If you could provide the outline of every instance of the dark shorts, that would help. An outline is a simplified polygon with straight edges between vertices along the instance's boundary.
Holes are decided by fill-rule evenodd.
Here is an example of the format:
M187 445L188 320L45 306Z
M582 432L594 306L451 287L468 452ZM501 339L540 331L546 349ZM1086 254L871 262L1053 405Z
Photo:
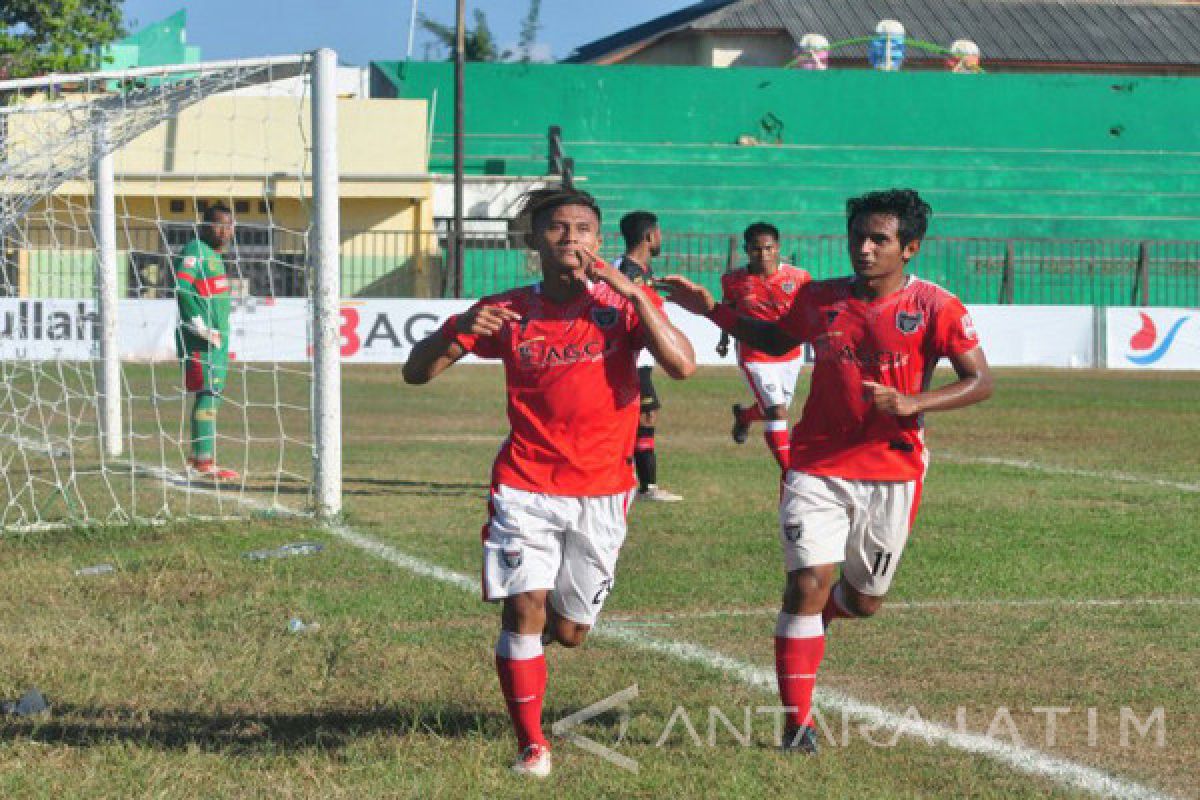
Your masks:
M652 372L653 368L648 366L638 368L638 372L640 387L640 412L656 411L662 407L653 384L652 377Z

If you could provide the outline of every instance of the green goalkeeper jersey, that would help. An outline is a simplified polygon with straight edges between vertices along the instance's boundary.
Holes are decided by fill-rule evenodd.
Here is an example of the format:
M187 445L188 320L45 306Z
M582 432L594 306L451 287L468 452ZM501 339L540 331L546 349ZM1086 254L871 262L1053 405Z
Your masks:
M188 242L181 251L176 271L176 291L179 314L179 324L176 334L177 353L181 358L195 351L209 351L214 349L207 338L200 333L206 329L220 332L221 346L217 350L221 355L229 352L231 294L222 256L209 245L198 238Z

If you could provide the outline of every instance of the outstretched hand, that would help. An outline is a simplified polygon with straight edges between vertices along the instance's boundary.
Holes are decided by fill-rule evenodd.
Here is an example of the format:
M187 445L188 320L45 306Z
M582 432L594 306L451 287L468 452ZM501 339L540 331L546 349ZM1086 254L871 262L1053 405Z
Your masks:
M917 400L914 396L903 394L893 387L886 386L872 381L863 381L862 384L870 402L876 410L896 416L908 416L918 413L920 409Z
M679 275L672 275L659 279L656 283L656 287L665 289L668 299L692 313L699 315L707 315L717 306L711 293L705 287Z
M507 322L521 320L520 314L504 306L476 304L458 317L455 328L461 333L480 336L489 336L499 332Z

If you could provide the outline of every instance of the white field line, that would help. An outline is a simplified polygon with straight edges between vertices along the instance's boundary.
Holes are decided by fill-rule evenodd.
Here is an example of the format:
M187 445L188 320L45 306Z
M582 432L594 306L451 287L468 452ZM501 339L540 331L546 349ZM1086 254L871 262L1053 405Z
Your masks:
M940 724L906 716L860 701L841 692L818 687L814 695L814 703L821 709L861 719L872 729L886 729L908 736L925 739L930 745L938 744L993 760L1025 774L1045 778L1067 788L1081 790L1103 797L1149 800L1169 800L1171 796L1069 760L1055 757L1027 747L1009 744L981 734L957 731ZM597 632L645 651L666 655L680 661L701 665L730 674L747 685L772 693L776 692L776 678L773 670L753 666L699 645L654 638L641 631L611 625L598 628Z
M1159 486L1190 493L1200 492L1200 484L1183 482L1119 472L1078 469L1045 464L1027 460L979 456L969 456L958 454L941 452L933 454L933 461L942 460L953 463L1001 466L1047 474L1100 479L1117 482Z
M1082 469L1041 463L1030 460L983 456L974 456L942 451L931 451L932 463L941 462L998 466L1045 474L1099 479L1108 481L1157 486L1190 493L1200 493L1200 483L1191 483L1121 472ZM472 444L476 443L497 444L503 441L504 436L484 434L446 434L418 435L405 436L406 441L434 443L457 443ZM692 437L703 441L724 442L728 440L727 435L706 437Z
M1031 748L1009 744L980 734L960 732L939 724L911 718L858 700L840 692L818 688L814 700L820 708L861 719L874 729L885 729L995 760L1022 773L1048 779L1068 788L1083 790L1103 797L1170 800L1170 796L1071 761L1051 756ZM619 623L608 622L597 627L592 635L622 643L640 650L668 656L678 661L696 664L731 675L743 683L773 694L777 690L774 670L760 668L695 644L652 637L640 631ZM412 556L336 522L325 527L330 533L350 544L407 571L477 594L481 592L480 581Z
M1200 597L1180 597L1172 598L1060 599L1056 598L1042 598L999 600L959 600L953 599L918 601L901 601L887 602L882 613L890 611L967 609L1042 608L1117 608L1140 607L1200 607ZM710 609L680 612L650 612L638 614L612 614L606 616L606 620L628 626L644 626L665 625L675 621L745 617L758 617L778 614L778 607Z
M1022 773L1048 779L1065 787L1082 790L1104 797L1144 800L1175 800L1170 796L1068 760L1051 756L1031 748L1006 743L980 734L960 732L936 723L918 720L860 701L841 692L818 688L813 699L819 708L862 719L875 729L885 729L989 758ZM614 640L644 651L665 655L686 663L692 663L731 675L748 685L773 694L776 689L774 672L734 659L716 651L695 644L651 637L641 631L610 622L597 627L593 635ZM412 573L477 594L481 593L480 581L407 554L339 523L331 523L324 526L332 535L365 552ZM253 498L239 496L237 500L250 507L303 517L302 513L285 507L269 505ZM190 486L191 491L216 492Z

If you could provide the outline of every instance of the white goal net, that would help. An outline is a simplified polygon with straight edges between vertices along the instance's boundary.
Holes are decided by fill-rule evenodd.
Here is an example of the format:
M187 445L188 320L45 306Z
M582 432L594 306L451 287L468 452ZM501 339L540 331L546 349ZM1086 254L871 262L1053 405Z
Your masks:
M281 508L337 513L340 493L336 348L337 277L336 119L330 50L309 55L0 81L0 530L25 531L48 527L154 522L177 517L228 517ZM203 310L186 319L180 336L180 308Z

